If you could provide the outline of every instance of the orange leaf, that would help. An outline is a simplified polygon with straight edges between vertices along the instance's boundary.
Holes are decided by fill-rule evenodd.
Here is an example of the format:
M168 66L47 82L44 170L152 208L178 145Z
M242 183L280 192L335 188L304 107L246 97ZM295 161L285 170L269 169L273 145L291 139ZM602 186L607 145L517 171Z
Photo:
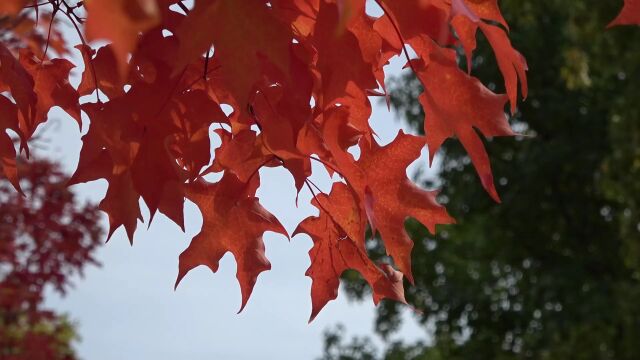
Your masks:
M486 136L509 136L514 134L507 121L504 109L507 99L506 95L499 95L495 94L485 87L476 79L471 77L457 67L455 51L441 48L433 44L429 60L426 64L421 61L414 61L414 67L418 69L418 76L426 86L424 93L420 95L419 99L425 111L425 118L424 125L431 161L444 141L451 136L457 136L469 154L484 186L494 200L499 201L499 197L496 191L494 184L488 156L481 140L475 129L477 129Z
M640 0L624 0L624 6L619 15L606 27L611 27L619 25L640 25Z
M112 42L114 54L117 62L117 70L120 78L124 80L127 70L127 62L129 54L134 51L138 42L139 33L147 31L160 23L160 12L156 0L85 0L88 16L85 29L88 40L107 40Z
M71 69L75 67L71 62L65 59L55 59L42 61L36 58L31 51L25 49L20 52L20 62L31 76L34 81L34 90L37 94L37 99L35 116L33 120L21 116L21 126L27 136L31 136L35 131L38 125L44 122L48 119L48 113L51 108L56 106L61 108L68 114L81 126L82 122L80 114L80 110L79 95L75 88L69 83L69 74Z
M188 248L180 255L179 270L176 286L190 270L200 265L206 265L214 272L218 271L219 261L226 252L230 251L235 257L237 264L237 277L241 287L242 299L240 311L245 307L259 274L272 267L265 255L265 250L262 238L264 232L271 231L286 235L286 231L277 219L260 205L257 198L253 195L259 184L259 177L253 177L249 183L240 182L236 176L226 172L218 183L210 183L200 180L188 185L186 189L187 198L197 205L204 218L201 232L193 238Z
M394 270L389 274L378 267L369 259L364 246L364 236L365 222L358 202L345 184L341 183L335 183L329 195L321 194L314 199L313 204L320 209L320 215L316 217L308 217L300 223L294 234L305 233L309 235L315 244L309 252L311 264L306 273L312 280L311 296L312 300L311 322L327 303L338 296L339 278L346 269L353 269L359 272L372 287L374 300L376 304L382 299L387 298L405 303L402 275Z

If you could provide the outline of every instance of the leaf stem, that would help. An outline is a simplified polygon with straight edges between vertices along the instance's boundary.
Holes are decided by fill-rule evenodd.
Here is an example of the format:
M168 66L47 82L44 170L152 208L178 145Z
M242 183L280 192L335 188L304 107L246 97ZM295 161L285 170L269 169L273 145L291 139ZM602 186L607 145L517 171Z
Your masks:
M403 52L408 63L413 72L424 87L426 87L424 83L420 78L417 71L414 66L412 61L409 56L408 50L406 46L406 43L400 31L398 26L395 21L395 20L391 15L392 13L388 9L383 3L382 0L374 0L380 6L384 13L389 19L397 35L401 42L402 46Z
M72 13L77 19L77 17L70 6L63 2L68 9L62 11L70 21L74 27L80 39L83 46L91 50L91 47L87 43L78 25L71 15ZM98 103L101 103L99 92L98 82L96 70L90 52L89 57L89 65L91 69L93 79L96 93L96 98Z

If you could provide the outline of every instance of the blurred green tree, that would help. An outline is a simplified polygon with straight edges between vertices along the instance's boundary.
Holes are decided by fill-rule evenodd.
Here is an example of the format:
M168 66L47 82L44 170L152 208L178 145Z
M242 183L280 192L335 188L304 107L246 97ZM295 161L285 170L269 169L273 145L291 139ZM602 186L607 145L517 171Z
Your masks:
M374 330L388 342L385 351L376 351L370 340L360 338L347 342L341 330L326 333L324 360L374 359L401 360L440 359L640 359L640 147L640 28L632 27L604 28L620 8L619 1L573 0L501 0L500 5L511 26L511 38L528 59L530 95L510 121L523 137L489 139L487 143L502 204L495 204L484 191L461 145L455 139L444 144L439 178L426 181L428 187L446 183L440 197L459 224L440 228L436 238L411 219L406 223L416 243L413 254L415 286L408 286L407 301L425 313L416 316L429 335L420 343L389 342L389 337L400 327L402 306L389 301L379 306ZM421 90L418 82L411 75L392 83L392 105L419 132L424 116L416 99ZM474 56L473 73L500 92L501 81L488 46L479 38L479 49ZM355 273L345 273L347 294L360 300L369 290ZM385 251L375 239L370 246L375 257L384 258Z

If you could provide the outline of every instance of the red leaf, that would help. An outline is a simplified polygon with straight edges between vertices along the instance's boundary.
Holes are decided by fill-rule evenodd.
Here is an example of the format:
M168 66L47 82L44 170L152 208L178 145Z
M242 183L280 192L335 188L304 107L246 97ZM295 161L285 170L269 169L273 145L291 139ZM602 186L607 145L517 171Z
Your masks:
M26 0L3 0L0 4L0 15L15 15L22 10L25 4Z
M8 180L9 180L16 190L22 193L22 190L19 183L18 170L16 163L16 154L13 141L6 132L8 128L20 134L18 127L18 111L16 105L14 104L4 96L0 95L0 168Z
M69 82L69 74L71 69L75 67L72 63L65 59L56 59L42 61L34 57L34 54L27 50L20 51L20 62L31 76L34 81L34 90L37 94L37 99L35 116L33 120L21 116L21 126L27 136L31 136L35 131L38 125L44 122L48 119L48 113L51 108L57 106L61 108L75 120L80 127L82 124L80 113L79 94L76 90Z
M620 13L607 27L611 27L619 25L640 25L640 0L624 0L624 6Z
M480 138L475 129L479 130L486 136L509 136L514 134L507 121L504 109L507 99L506 95L499 95L495 94L485 87L476 79L469 76L458 68L454 50L438 48L434 43L428 64L417 61L413 64L418 70L418 76L427 86L419 99L425 110L425 117L424 126L431 160L445 139L456 135L467 151L479 175L484 187L495 200L499 202L499 197L495 189L488 156Z
M87 8L88 18L86 24L86 32L88 40L107 40L112 42L114 53L117 63L117 69L121 79L125 78L127 67L127 56L136 49L139 33L143 33L159 24L160 20L160 12L156 0L92 0L84 3Z
M500 24L508 30L510 29L500 10L498 4L498 0L464 0L465 5L469 8L480 18L486 20L493 21Z
M123 136L122 125L131 121L126 109L126 102L121 99L117 101L111 101L105 104L83 104L83 110L93 120L88 133L83 138L83 145L77 170L69 181L69 184L73 184L96 180L102 178L106 179L109 184L106 196L100 204L100 209L108 213L110 225L109 238L119 226L124 226L130 241L133 242L133 235L137 226L137 221L142 219L138 203L140 196L134 186L131 171L131 165L140 148L140 144L125 141Z
M259 55L263 56L287 75L289 67L289 47L292 41L291 31L269 10L266 0L249 0L245 1L229 0L197 0L193 10L180 27L177 34L180 42L175 68L177 73L208 50L213 44L220 69L221 81L234 100L237 108L244 112L247 107L250 92L255 84L261 80Z
M405 302L402 280L402 275L397 276L395 270L389 275L378 267L369 259L364 246L364 235L365 223L360 206L347 186L341 183L335 183L329 195L321 194L314 199L313 204L320 209L320 215L316 217L309 217L302 221L294 233L307 233L312 239L315 246L308 252L312 263L306 273L312 280L311 296L312 300L312 311L309 322L313 320L326 303L336 298L338 294L339 278L346 269L353 269L359 272L372 287L374 300L376 304L384 298Z
M84 62L84 71L82 75L81 83L78 87L78 92L80 96L88 95L94 92L97 88L106 94L110 99L124 95L124 91L117 73L112 70L118 66L111 45L101 47L97 52L84 45L79 45L75 47L81 52Z
M412 282L411 261L412 240L408 236L404 227L405 220L409 217L417 219L433 233L437 224L447 224L453 222L444 208L436 202L436 193L422 190L407 178L406 169L411 163L418 158L425 142L424 138L405 134L401 131L394 141L383 147L374 142L372 144L362 143L360 159L355 163L336 141L328 144L341 171L356 193L360 201L373 201L373 206L370 212L373 216L375 225L381 236L388 254L392 256L399 270ZM325 138L329 139L341 131L341 117L346 114L339 111L327 120L324 129Z
M322 89L320 106L326 109L347 94L347 85L352 82L363 93L368 89L377 89L376 77L372 73L372 64L366 63L357 37L349 30L339 31L339 14L337 5L321 2L314 34L311 40L317 51L324 55L318 58L317 69L321 76Z
M202 179L187 186L186 197L197 205L204 218L201 232L193 238L190 245L180 256L179 271L176 286L190 270L200 265L207 265L214 273L218 270L219 261L226 252L230 251L235 257L237 264L237 277L241 287L242 297L241 312L246 304L259 274L272 266L264 254L263 232L271 231L286 235L286 231L277 219L260 205L257 198L253 195L259 184L259 177L253 177L248 184L241 182L233 174L225 173L219 183L206 183Z
M19 109L22 117L32 122L36 114L36 108L37 96L34 90L34 81L30 74L25 70L23 66L4 45L0 42L0 90L4 91L9 90Z
M222 145L215 150L215 160L210 171L219 172L227 170L234 173L242 182L248 182L251 177L255 174L260 167L266 164L275 157L266 150L262 143L262 138L257 136L256 132L249 130L243 130L234 135L221 129L216 130L222 141Z
M472 9L478 8L484 12L489 12L488 16L496 18L502 18L499 13L490 14L491 5L488 9L479 5L467 7L467 4L475 4L469 1L455 0L453 4L460 4L454 8L452 24L456 30L465 50L467 58L468 71L471 72L472 54L476 46L476 41L475 39L477 30L479 27L487 38L493 49L500 69L503 75L505 83L505 87L511 104L511 112L515 113L517 101L518 89L518 81L520 81L522 97L526 99L528 91L526 72L528 68L526 61L522 55L516 50L512 46L505 31L499 27L482 21ZM490 20L497 21L496 19L488 19ZM487 1L483 4L487 5Z

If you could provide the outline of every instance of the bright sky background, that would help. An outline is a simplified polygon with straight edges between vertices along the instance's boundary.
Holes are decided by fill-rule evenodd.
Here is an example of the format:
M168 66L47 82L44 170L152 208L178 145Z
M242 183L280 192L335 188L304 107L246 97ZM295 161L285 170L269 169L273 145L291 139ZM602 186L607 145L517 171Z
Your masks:
M231 254L226 254L216 275L203 266L191 271L174 293L173 287L178 267L178 257L201 227L201 217L196 207L187 201L185 218L186 234L160 213L147 231L147 224L140 224L131 247L123 229L119 229L108 243L98 251L97 256L103 267L89 267L82 278L74 279L75 287L63 298L53 293L48 296L46 305L58 311L66 313L75 321L82 339L77 348L81 358L88 360L143 359L226 359L237 360L261 358L265 359L298 360L313 359L322 354L323 330L338 323L345 323L349 335L371 335L374 317L374 302L350 303L342 293L336 301L330 302L311 324L306 323L311 310L310 293L311 280L303 275L309 264L308 251L313 244L307 235L298 235L289 242L281 235L266 232L264 239L273 270L261 274L247 306L241 314L236 314L240 304L240 292L235 275L235 262ZM260 172L262 183L258 195L263 206L276 215L291 234L302 218L318 213L309 203L311 194L303 188L297 209L292 177L282 169L268 169ZM57 123L42 133L50 141L39 154L61 161L65 170L71 174L76 167L81 146L80 133L75 122L57 108L49 114ZM382 144L391 142L401 125L378 99L373 99L374 113L371 123ZM81 198L98 202L106 191L106 181L102 180L72 187ZM407 310L405 325L398 336L408 341L427 336L423 329L415 324ZM325 191L331 187L325 172L316 167L313 180ZM397 76L405 61L396 58L386 73ZM82 71L81 64L73 72L75 86ZM419 162L426 164L426 149ZM85 118L84 134L89 128ZM106 215L102 219L107 228Z

